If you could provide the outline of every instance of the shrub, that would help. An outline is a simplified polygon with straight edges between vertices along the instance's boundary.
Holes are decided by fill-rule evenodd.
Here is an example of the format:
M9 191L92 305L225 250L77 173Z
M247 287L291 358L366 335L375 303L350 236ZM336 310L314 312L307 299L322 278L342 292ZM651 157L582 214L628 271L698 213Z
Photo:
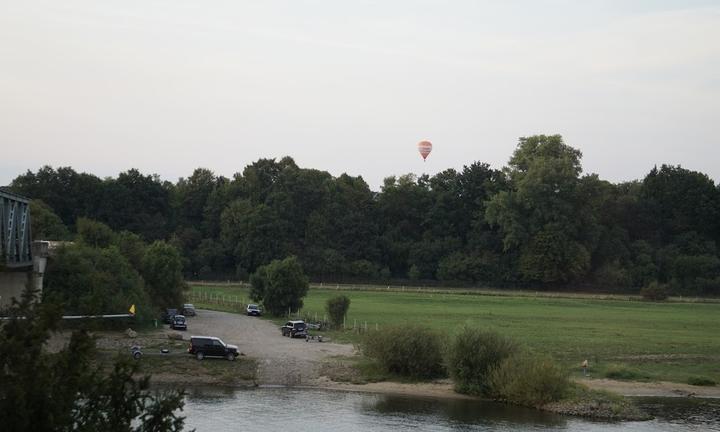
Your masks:
M412 378L434 378L442 375L443 371L440 339L437 334L426 328L413 325L405 325L389 328L380 333L374 333L363 341L362 347L366 355L375 359L389 372Z
M566 394L570 384L567 374L547 355L540 355L527 352L521 352L510 356L501 362L499 366L490 372L489 381L492 396L497 399L505 400L517 404L536 407L562 399Z
M659 301L666 300L668 296L667 290L667 286L656 281L653 281L645 287L641 289L640 293L645 300L654 301Z
M651 378L648 374L632 369L623 366L617 365L611 365L605 373L605 377L612 379L632 381L643 380L647 380Z
M335 326L339 326L342 324L350 305L350 300L346 295L341 295L328 299L326 305L326 309L330 318L331 323Z
M696 386L715 386L717 383L713 380L706 377L690 377L687 381L688 384Z
M463 393L477 395L488 395L490 389L489 382L490 372L518 350L518 345L512 340L494 332L481 330L466 324L455 336L451 342L448 351L447 365L449 374L454 380L456 391Z

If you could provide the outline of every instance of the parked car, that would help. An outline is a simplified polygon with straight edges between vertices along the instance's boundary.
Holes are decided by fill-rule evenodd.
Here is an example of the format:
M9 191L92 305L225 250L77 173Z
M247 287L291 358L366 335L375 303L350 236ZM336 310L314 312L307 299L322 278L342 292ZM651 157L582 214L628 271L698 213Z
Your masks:
M246 309L247 315L250 316L260 316L262 315L262 311L258 305L254 304L249 304Z
M217 337L203 336L191 336L190 341L190 345L188 351L189 354L195 355L198 360L202 360L206 357L221 357L226 359L232 361L239 355L238 346L227 344Z
M183 315L188 316L196 316L196 313L195 308L193 304L184 304L182 309Z
M172 320L170 327L175 330L187 330L187 328L186 317L182 315L175 315Z
M307 331L307 327L304 321L300 320L295 320L293 321L288 321L285 325L281 327L281 331L283 336L294 337L305 337L308 335Z
M178 314L178 310L173 308L167 308L163 314L163 322L167 324L172 324L172 320L174 316Z

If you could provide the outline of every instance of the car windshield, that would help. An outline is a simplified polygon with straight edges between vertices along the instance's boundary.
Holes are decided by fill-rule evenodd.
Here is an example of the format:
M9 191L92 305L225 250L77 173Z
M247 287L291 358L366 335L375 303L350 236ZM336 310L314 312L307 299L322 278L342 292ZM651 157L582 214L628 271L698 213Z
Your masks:
M300 330L304 329L305 328L305 324L303 323L295 323L294 326L295 329Z
M184 323L185 321L185 317L181 316L175 316L175 321L177 322Z
M256 305L250 304L252 305L248 305L248 309L258 309L258 306Z

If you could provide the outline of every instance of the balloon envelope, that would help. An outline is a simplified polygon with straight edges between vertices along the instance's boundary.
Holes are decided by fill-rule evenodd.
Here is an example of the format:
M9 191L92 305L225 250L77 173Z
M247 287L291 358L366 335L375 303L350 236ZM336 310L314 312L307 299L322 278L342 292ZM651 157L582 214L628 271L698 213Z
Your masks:
M419 142L417 146L420 153L423 158L423 160L425 160L432 150L432 145L431 141L423 140Z

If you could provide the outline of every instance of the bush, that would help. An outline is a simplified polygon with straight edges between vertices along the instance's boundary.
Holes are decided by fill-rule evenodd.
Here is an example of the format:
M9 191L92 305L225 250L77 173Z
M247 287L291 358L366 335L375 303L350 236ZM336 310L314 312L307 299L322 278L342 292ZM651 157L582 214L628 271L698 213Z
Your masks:
M346 315L350 305L350 300L346 295L341 295L328 299L326 305L326 309L330 318L332 324L337 327L341 325Z
M536 407L562 399L566 394L570 384L567 374L547 355L539 355L526 352L521 352L511 356L502 361L500 365L491 371L489 378L491 393L494 398L522 405Z
M641 289L640 293L643 299L651 301L661 301L666 300L668 296L667 287L665 284L658 283L657 281L653 281L648 285Z
M690 377L687 381L688 384L696 386L714 386L717 384L714 380L704 377Z
M363 341L362 348L366 355L375 359L389 372L404 376L418 379L423 378L434 378L442 375L443 371L440 339L438 335L426 328L413 325L406 325L389 328L380 333L374 333Z
M451 341L448 351L447 365L449 374L454 380L456 391L463 393L477 395L489 395L490 391L489 378L491 371L499 366L501 362L517 352L519 346L512 340L494 332L481 330L466 324Z
M611 365L605 373L605 377L611 379L631 381L647 380L651 378L648 374L632 369L623 366L617 365Z

